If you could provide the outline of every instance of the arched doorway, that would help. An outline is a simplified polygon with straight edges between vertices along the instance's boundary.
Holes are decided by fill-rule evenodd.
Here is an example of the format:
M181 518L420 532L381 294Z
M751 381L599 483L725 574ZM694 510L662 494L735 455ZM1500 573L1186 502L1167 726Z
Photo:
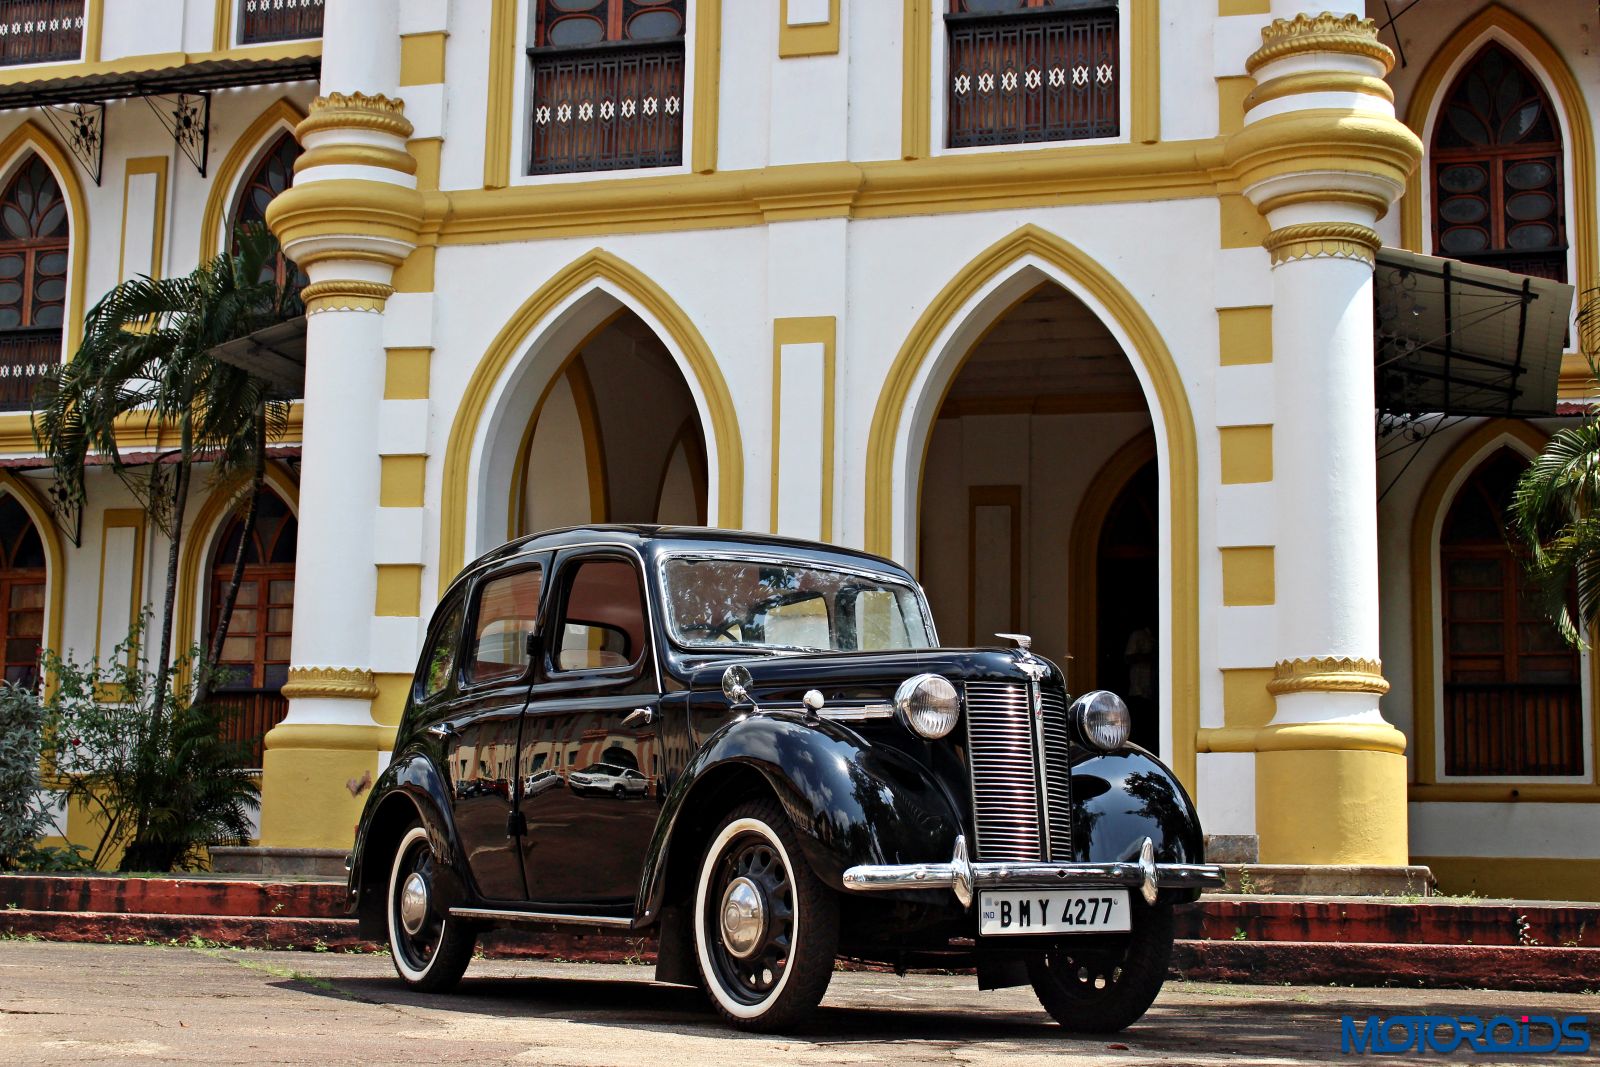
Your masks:
M40 534L22 505L11 494L0 495L0 607L0 647L3 651L5 681L32 688L37 683L44 628L47 580L46 557Z
M257 497L255 523L244 549L241 580L217 666L223 675L216 698L236 711L229 723L230 735L252 746L256 766L260 766L262 737L287 714L287 700L280 694L289 670L295 584L297 520L283 500L268 488ZM226 523L216 539L208 585L206 642L214 632L244 534L244 516L236 514Z
M17 168L0 197L0 365L6 373L0 377L0 409L27 409L30 405L40 369L60 363L67 288L70 236L70 223L67 202L51 170L37 154L29 154Z
M1066 664L1075 690L1105 686L1128 696L1135 713L1135 739L1159 749L1160 571L1157 551L1160 487L1152 446L1152 420L1138 377L1115 337L1083 302L1058 284L1045 281L1013 303L966 353L945 394L928 437L919 504L919 569L944 641L994 645L999 631L1027 631L1041 653ZM1090 498L1102 488L1096 473L1132 448L1142 450L1139 467L1106 491L1110 502ZM1069 551L1080 513L1104 515L1090 537L1089 575ZM1093 602L1093 634L1074 647L1071 605L1078 596Z
M581 343L540 397L522 439L514 483L510 536L590 522L704 525L707 515L706 446L692 394L665 345L639 316L623 308Z

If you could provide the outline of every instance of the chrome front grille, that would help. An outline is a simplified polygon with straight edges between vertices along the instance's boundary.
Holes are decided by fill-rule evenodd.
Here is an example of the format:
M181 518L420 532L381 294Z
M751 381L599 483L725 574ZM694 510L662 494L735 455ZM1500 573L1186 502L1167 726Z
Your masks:
M990 861L1071 860L1071 823L1069 747L1065 702L1060 691L1048 690L1041 694L1041 720L1036 724L1032 711L1031 687L1024 683L967 682L965 686L966 714L972 788L976 859ZM1038 788L1041 769L1046 780L1043 792Z

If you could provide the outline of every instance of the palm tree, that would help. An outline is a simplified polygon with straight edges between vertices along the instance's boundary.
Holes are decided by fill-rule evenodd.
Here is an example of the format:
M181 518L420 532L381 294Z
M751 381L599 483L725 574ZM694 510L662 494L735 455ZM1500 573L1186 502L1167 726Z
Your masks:
M264 227L240 231L234 247L182 277L159 279L140 277L118 284L87 314L83 341L73 359L40 383L33 427L36 440L51 460L60 495L67 503L81 506L86 500L85 469L91 455L98 454L141 501L154 523L169 539L168 565L161 616L155 706L160 707L167 687L183 523L196 462L215 461L215 477L234 480L263 466L266 436L286 420L286 404L271 397L267 383L210 356L210 349L298 313L298 293L275 282L273 265L279 247ZM154 463L125 461L117 442L117 428L140 418L148 428L177 432L176 446L164 449ZM253 511L254 493L244 499Z
M1511 510L1512 533L1526 548L1528 569L1543 599L1545 610L1569 643L1583 648L1600 615L1600 414L1592 409L1578 425L1559 429L1520 477L1514 492ZM1595 376L1600 379L1600 289L1587 292L1577 315L1579 345Z

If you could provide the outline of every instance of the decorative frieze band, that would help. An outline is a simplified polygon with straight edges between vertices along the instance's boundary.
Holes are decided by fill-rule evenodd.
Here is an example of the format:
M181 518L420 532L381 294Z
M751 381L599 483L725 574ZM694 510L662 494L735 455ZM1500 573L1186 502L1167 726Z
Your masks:
M314 282L304 288L301 295L308 315L336 311L382 312L387 299L395 291L392 285L365 281L340 279Z
M1272 230L1262 243L1270 254L1273 265L1308 258L1338 258L1360 260L1371 265L1381 244L1380 236L1370 227L1356 223L1327 222L1296 224Z
M1274 695L1305 692L1370 693L1380 695L1389 692L1389 682L1381 675L1381 662L1377 660L1347 657L1315 657L1281 661L1275 665L1274 676L1267 684L1267 690Z
M1378 40L1376 21L1353 14L1340 16L1324 12L1316 15L1299 14L1292 19L1275 19L1261 30L1263 45L1246 60L1246 70L1253 75L1260 67L1279 59L1309 53L1336 53L1365 57L1381 63L1386 73L1393 68L1394 53Z
M302 144L308 134L326 130L350 129L387 133L404 140L413 133L413 125L404 116L404 100L375 94L333 92L316 98L309 107L307 117L298 124L296 132Z
M344 667L291 667L288 672L288 679L282 688L282 694L287 698L326 698L368 700L376 698L379 692L373 672L365 669Z

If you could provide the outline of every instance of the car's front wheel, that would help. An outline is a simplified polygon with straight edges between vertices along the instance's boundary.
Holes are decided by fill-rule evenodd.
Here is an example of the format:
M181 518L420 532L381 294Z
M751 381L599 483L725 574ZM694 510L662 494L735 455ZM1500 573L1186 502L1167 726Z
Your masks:
M1132 929L1126 940L1117 947L1082 948L1067 941L1029 962L1030 981L1044 1008L1064 1029L1086 1033L1112 1033L1122 1030L1142 1017L1156 998L1167 976L1174 939L1173 909L1171 905L1142 906L1142 902L1134 907Z
M430 992L449 990L458 982L471 959L476 941L476 931L460 919L450 917L437 901L436 862L425 827L413 826L403 835L395 854L388 891L386 915L391 953L397 973L413 988Z
M715 829L699 868L693 916L694 939L702 981L718 1013L730 1024L746 1030L771 1031L789 1027L807 1017L821 1000L831 977L838 941L838 900L815 876L801 854L799 840L779 807L771 801L754 801L735 808Z

